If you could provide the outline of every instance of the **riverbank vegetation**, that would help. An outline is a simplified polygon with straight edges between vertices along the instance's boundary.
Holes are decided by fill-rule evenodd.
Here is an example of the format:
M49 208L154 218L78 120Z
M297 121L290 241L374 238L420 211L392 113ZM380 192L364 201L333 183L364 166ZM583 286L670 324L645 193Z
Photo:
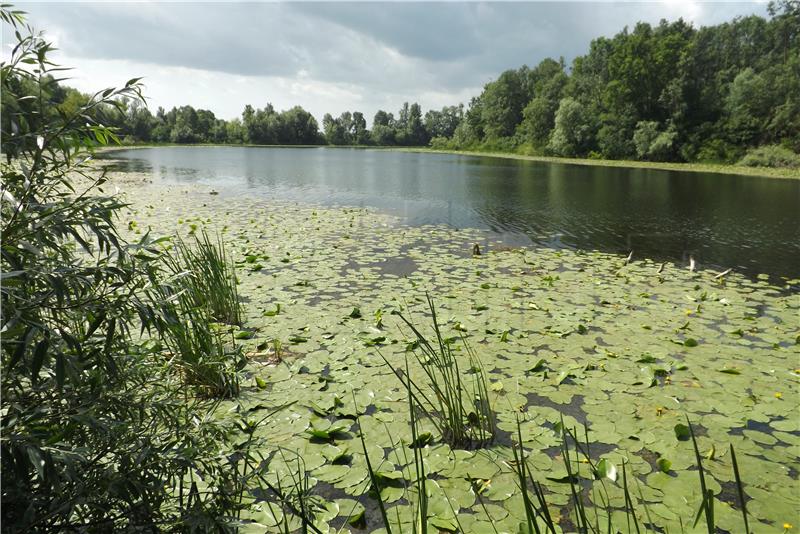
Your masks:
M262 108L245 105L240 119L220 120L211 111L185 106L152 112L134 99L95 111L129 143L322 144L376 146L428 146L441 149L600 159L707 163L794 168L800 167L800 14L800 8L794 0L771 2L768 20L758 16L741 17L715 26L695 28L681 20L653 25L640 23L613 36L594 39L587 54L575 58L569 66L561 59L547 58L534 66L505 71L467 103L424 112L418 103L404 103L397 113L377 111L368 130L367 118L359 110L324 116L321 126L311 114L299 106L280 112L268 103ZM51 84L47 95L62 112L72 112L89 98L73 89Z
M96 117L142 97L139 80L96 93L69 114L44 96L59 68L48 61L51 44L25 26L21 13L3 8L0 18L19 32L11 58L2 64L2 337L0 460L2 467L2 527L4 532L363 532L571 532L786 531L798 523L796 487L798 348L796 279L773 283L728 272L718 274L601 253L563 250L502 249L478 231L438 227L402 227L389 217L362 209L328 209L209 194L208 189L136 184L90 166L93 148L116 142L117 134ZM474 256L472 244L482 240L484 252Z

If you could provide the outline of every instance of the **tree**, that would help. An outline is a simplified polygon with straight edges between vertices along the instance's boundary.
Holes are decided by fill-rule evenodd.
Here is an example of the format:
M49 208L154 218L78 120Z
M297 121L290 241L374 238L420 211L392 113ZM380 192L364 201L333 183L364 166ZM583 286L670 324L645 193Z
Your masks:
M348 135L342 123L341 119L335 119L329 114L325 114L323 118L323 129L325 138L328 144L337 145L344 145L348 143Z
M228 143L238 143L240 144L245 142L245 131L241 119L236 118L225 123L226 137Z
M137 100L133 100L128 107L124 124L126 133L130 134L138 141L147 142L151 140L151 136L155 120L149 110Z
M406 143L412 146L422 146L427 145L429 138L423 123L422 112L419 103L415 103L410 106L406 131Z
M662 131L658 122L654 121L640 121L636 126L633 139L637 154L640 159L656 161L665 161L671 159L674 151L674 144L676 133L672 127Z
M311 114L298 105L289 110L282 112L280 116L282 127L282 132L279 140L281 144L313 144L317 143L319 134L317 121Z
M555 118L555 125L547 146L548 150L557 155L570 156L583 155L592 147L595 125L585 106L578 101L570 97L565 97L560 103Z
M464 110L463 104L456 106L444 106L441 111L429 110L425 115L424 124L429 138L437 137L448 138L452 137L461 121L463 120Z
M355 111L352 115L351 140L358 145L368 144L370 137L370 133L367 129L367 124L362 112Z
M174 143L194 143L203 140L198 130L198 119L197 112L190 106L183 106L176 109L174 124L170 133L170 141Z
M379 125L383 126L394 127L395 120L393 114L382 110L379 110L375 115L373 119L373 128Z
M395 131L393 127L385 124L375 124L371 132L371 139L373 143L378 146L391 146L396 144Z
M501 74L497 80L486 85L481 96L481 119L487 138L497 138L511 136L522 119L523 110L528 102L527 95L524 89L523 78L520 72L515 70L507 70Z
M756 141L762 134L770 112L771 101L769 88L765 84L763 78L748 67L737 74L731 83L727 98L725 100L726 122L725 126L731 141L737 144L746 146Z

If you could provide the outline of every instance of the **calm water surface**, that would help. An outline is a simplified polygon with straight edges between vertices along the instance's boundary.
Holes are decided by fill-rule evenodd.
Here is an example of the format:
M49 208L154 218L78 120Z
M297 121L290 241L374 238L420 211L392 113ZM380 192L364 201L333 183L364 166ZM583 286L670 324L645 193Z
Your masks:
M121 160L115 170L153 173L155 180L174 183L204 183L225 192L254 194L269 198L336 205L376 207L402 217L409 224L445 224L455 227L477 227L492 231L510 243L525 243L625 253L633 249L635 256L686 262L691 253L702 266L731 267L750 274L765 273L779 277L800 277L800 180L782 180L729 175L581 166L484 157L358 149L211 147L165 147L116 151L107 156Z

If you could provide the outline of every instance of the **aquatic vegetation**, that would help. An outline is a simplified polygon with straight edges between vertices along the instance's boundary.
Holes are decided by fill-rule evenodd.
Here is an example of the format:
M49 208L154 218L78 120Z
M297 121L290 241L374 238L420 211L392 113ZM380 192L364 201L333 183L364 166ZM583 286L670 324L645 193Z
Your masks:
M237 395L239 390L239 371L244 363L243 352L235 341L251 339L254 334L249 330L240 330L230 334L225 326L216 322L240 323L241 310L233 268L219 237L216 244L211 241L204 229L191 247L178 237L173 238L174 247L160 255L163 269L151 275L151 286L148 293L157 313L153 313L153 322L166 349L169 360L181 369L188 383L198 387L203 395L225 397ZM230 335L230 344L224 340Z
M214 397L228 397L237 395L239 391L239 378L238 371L244 363L241 348L224 340L226 333L213 325L214 319L206 306L198 305L193 289L194 279L191 272L183 271L172 275L164 281L155 280L148 294L154 308L153 323L160 339L164 344L169 362L181 371L188 384L195 386L202 395Z
M196 306L207 308L215 321L233 325L240 325L242 320L242 306L238 295L235 268L233 263L227 254L221 236L217 234L216 243L212 241L205 229L198 235L193 232L193 242L188 243L177 235L173 240L175 253L174 271L185 271L191 273L191 283L186 284L186 290L190 292Z
M243 324L256 335L241 342L246 352L279 339L283 346L282 362L252 360L243 371L262 380L244 380L237 403L256 414L277 402L296 403L255 430L271 444L301 454L314 492L339 511L327 524L355 530L345 519L358 504L364 531L385 528L376 498L379 494L393 533L411 531L417 515L415 453L421 457L425 474L429 531L491 532L516 532L528 521L514 449L526 459L531 513L545 533L548 512L556 532L576 531L576 510L562 444L564 429L580 440L568 438L570 465L588 523L604 527L610 519L620 531L689 530L703 501L692 437L675 427L692 421L708 490L712 491L715 527L731 532L744 530L741 500L745 500L750 531L780 531L781 524L799 522L792 469L800 428L792 415L798 406L798 280L749 279L734 272L717 280L714 273L635 258L624 266L625 257L597 252L520 249L500 251L477 230L398 226L393 218L363 210L310 208L243 198L215 198L203 208L159 190L141 189L131 196L137 204L171 205L173 218L192 212L230 228L225 242L234 257L257 254L263 270L240 273L239 293L249 300ZM463 376L471 378L464 340L479 353L495 419L495 440L478 451L451 447L429 417L414 404L415 431L411 429L408 384L388 368L381 353L402 377L411 376L428 395L430 384L418 356L426 359L416 336L399 316L420 318L417 327L435 349L438 345L426 292L436 296L436 316L442 342L457 354ZM257 531L281 531L270 516L252 510L241 515ZM332 439L311 439L308 431L325 425L350 427ZM170 218L158 215L147 223L169 229ZM480 257L472 257L469 243L487 242ZM414 268L396 275L393 264L413 262ZM233 401L223 401L217 415L224 421ZM352 239L342 242L341 229L352 223ZM291 249L292 264L278 261ZM273 457L272 469L281 469L282 459ZM735 448L736 470L728 444ZM707 528L704 515L696 528Z
M398 314L416 337L409 346L427 380L414 379L406 367L406 372L402 373L386 358L386 363L405 386L413 406L412 415L418 411L430 419L443 440L456 448L480 447L491 443L495 436L495 419L484 370L480 360L462 337L463 346L468 358L459 366L459 354L453 346L453 340L444 338L441 330L433 300L428 294L427 299L435 338L432 343L403 313Z

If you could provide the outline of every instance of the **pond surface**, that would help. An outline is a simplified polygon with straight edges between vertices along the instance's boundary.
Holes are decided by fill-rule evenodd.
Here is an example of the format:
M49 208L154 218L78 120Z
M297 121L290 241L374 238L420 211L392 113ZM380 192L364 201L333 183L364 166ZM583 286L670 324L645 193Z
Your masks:
M477 227L501 235L510 244L536 243L540 245L615 252L686 263L691 254L701 267L732 268L750 274L765 273L778 277L800 277L800 181L717 174L585 166L486 157L341 148L186 147L163 147L115 151L106 156L120 160L111 170L153 173L154 180L178 183L204 183L227 193L250 193L268 198L333 205L374 207L400 216L410 225L443 224L458 228Z

